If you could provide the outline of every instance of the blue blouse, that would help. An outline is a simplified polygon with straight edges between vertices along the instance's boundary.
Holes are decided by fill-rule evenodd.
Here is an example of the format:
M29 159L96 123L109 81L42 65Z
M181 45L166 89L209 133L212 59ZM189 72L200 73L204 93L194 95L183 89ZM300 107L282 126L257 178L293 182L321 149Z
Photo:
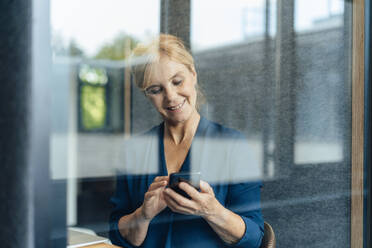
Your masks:
M258 177L259 166L252 156L251 151L243 135L237 131L212 122L201 117L199 124L190 149L181 168L180 172L195 171L201 172L203 180L209 182L213 189L216 197L222 205L241 216L245 224L245 233L239 242L233 245L228 245L219 237L202 217L175 213L168 208L159 213L150 223L146 238L140 247L193 247L197 246L205 248L212 247L242 247L259 248L263 235L263 219L260 207L260 192L261 184ZM122 151L123 155L121 160L123 168L119 168L115 195L111 199L114 208L110 216L110 238L113 244L125 247L135 247L122 237L118 229L118 222L121 217L133 212L142 205L145 193L156 176L168 175L165 159L163 139L164 133L164 124L162 123L142 135L128 141Z

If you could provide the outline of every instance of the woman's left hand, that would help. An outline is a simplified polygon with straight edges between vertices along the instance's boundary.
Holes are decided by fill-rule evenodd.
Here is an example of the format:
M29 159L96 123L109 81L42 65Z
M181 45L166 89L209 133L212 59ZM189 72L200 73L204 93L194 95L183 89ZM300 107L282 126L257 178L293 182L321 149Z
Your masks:
M187 183L183 182L179 183L179 188L185 191L191 198L191 200L186 198L167 187L163 192L164 199L168 207L173 211L179 213L191 215L197 215L203 217L217 234L228 244L233 244L239 241L243 236L245 232L245 224L243 220L240 216L225 208L216 198L212 188L208 183L201 181L200 184L201 193Z
M204 181L200 181L200 192L190 185L184 182L179 183L179 188L186 192L191 198L190 200L186 198L172 190L173 189L168 188L163 191L164 195L164 199L169 207L172 211L184 214L192 215L196 215L206 217L217 215L223 206L219 203L215 196L214 192L212 188L208 183Z

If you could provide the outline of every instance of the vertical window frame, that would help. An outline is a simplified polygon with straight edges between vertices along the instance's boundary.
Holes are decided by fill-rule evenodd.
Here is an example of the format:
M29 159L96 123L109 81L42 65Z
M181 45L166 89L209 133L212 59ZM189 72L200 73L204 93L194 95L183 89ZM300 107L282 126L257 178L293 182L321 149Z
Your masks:
M364 16L365 4L364 0L354 0L352 3L353 12L352 21L352 120L351 161L352 165L351 172L351 248L363 247L364 205L364 194L363 190L364 186L364 82L364 57L365 53L364 48L364 21L365 23Z

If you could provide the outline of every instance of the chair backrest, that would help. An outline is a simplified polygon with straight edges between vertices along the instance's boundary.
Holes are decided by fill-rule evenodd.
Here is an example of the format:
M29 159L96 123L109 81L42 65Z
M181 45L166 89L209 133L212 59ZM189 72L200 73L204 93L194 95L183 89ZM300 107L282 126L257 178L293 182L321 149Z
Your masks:
M264 222L264 235L261 246L260 248L275 248L276 244L275 238L275 234L273 228L266 222Z

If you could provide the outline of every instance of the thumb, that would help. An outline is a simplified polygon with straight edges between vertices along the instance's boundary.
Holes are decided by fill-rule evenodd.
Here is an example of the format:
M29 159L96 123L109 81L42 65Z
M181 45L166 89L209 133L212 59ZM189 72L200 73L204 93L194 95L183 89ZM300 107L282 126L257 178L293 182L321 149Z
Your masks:
M214 195L214 193L212 187L206 182L201 180L200 182L200 186L201 192L205 193L209 193Z

